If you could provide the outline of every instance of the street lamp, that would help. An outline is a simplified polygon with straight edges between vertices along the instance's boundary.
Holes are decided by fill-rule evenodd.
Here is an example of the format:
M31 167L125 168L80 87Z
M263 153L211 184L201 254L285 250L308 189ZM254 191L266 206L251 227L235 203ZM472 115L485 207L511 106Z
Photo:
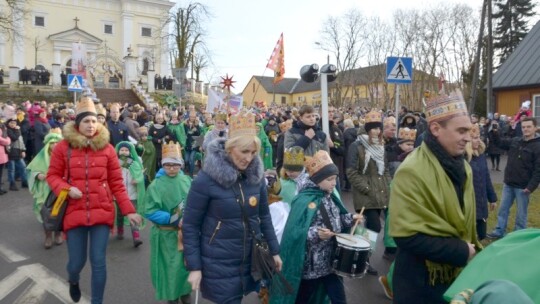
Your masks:
M313 43L319 47L319 48L328 52L328 50L324 48L322 44L319 42L315 42ZM331 54L327 53L327 64L331 63L330 62L330 55Z
M300 71L300 76L302 80L309 83L313 82L318 79L319 75L321 76L320 80L321 86L321 96L322 116L322 120L323 132L330 138L329 128L328 107L328 82L332 82L336 79L336 75L337 69L335 65L330 64L326 64L321 67L319 72L319 66L316 64L312 64L303 66Z

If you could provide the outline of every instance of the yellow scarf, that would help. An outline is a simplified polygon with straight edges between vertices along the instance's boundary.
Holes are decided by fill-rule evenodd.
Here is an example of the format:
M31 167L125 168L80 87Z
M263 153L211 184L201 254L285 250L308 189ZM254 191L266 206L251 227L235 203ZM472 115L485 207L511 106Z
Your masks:
M25 113L21 112L16 114L17 118L17 119L19 123L23 121L25 116Z

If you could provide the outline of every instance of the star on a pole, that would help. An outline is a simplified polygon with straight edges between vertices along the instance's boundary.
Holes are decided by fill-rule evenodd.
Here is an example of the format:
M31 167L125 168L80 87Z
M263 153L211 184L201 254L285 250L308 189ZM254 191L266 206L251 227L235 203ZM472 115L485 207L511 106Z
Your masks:
M234 75L230 77L228 76L228 72L225 77L223 77L221 76L222 81L219 83L221 84L223 89L227 89L230 93L230 89L231 87L235 88L234 87L233 83L237 82L232 80L234 76Z

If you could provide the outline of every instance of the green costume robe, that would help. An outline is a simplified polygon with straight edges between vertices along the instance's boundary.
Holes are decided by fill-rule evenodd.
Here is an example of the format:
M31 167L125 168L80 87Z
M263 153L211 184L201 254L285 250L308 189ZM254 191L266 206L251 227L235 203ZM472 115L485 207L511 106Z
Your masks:
M261 142L261 145L260 156L263 161L264 167L265 170L270 169L273 167L272 162L272 153L273 153L271 144L268 137L265 132L263 127L261 123L259 123L255 124L259 127L259 131L257 135Z
M187 136L185 132L184 123L181 122L177 123L173 123L169 122L168 124L167 122L167 128L174 134L176 138L178 143L180 143L181 147L185 147L187 138Z
M156 173L156 162L157 160L155 147L151 140L147 139L148 140L141 140L138 144L138 148L142 151L141 156L145 174L148 178L148 181L151 182L154 180Z
M40 213L42 206L51 190L45 180L41 181L36 177L41 173L46 175L49 167L51 156L50 151L50 146L54 143L60 142L63 138L61 134L53 133L46 134L44 141L44 146L28 165L26 168L27 172L29 190L34 198L33 210L38 221L42 224L42 219Z
M151 246L151 252L150 263L152 282L155 289L155 295L157 300L174 300L191 293L191 286L187 281L189 273L186 269L184 263L184 252L178 250L178 231L175 227L170 225L165 229L159 228L159 225L153 225L150 238ZM171 214L178 213L181 219L184 207L184 203L191 185L191 178L181 173L174 177L170 177L166 175L156 178L148 188L145 200L145 209L144 214L146 215L161 211Z
M276 290L284 290L284 286L272 286L270 298L270 303L276 304L289 303L294 303L295 301L302 277L303 271L307 237L307 233L316 215L325 193L318 188L305 188L294 199L291 205L291 210L285 227L281 245L280 256L283 261L282 273L293 288L293 294L287 295L276 292ZM309 304L328 303L324 287L320 286L310 301ZM331 196L332 200L340 210L340 214L344 214L348 213L341 201L333 192ZM280 280L274 280L272 284L281 285Z
M540 303L540 289L538 287L540 272L540 264L536 260L540 254L540 229L534 229L530 228L513 232L486 247L483 251L473 258L446 292L443 297L449 301L457 294L466 289L476 290L482 284L487 281L492 280L499 279L512 281L516 284L532 299L534 303ZM525 303L518 300L510 301L501 299L500 302L493 301L488 303Z

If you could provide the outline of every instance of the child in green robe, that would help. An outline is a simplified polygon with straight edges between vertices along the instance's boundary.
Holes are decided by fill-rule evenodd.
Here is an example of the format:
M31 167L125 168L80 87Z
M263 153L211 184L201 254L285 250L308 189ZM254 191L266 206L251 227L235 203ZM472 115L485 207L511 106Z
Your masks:
M354 220L360 221L363 217L359 214L352 214L347 211L340 199L336 196L334 191L339 170L326 151L320 150L313 157L309 157L305 162L309 177L293 201L281 243L281 255L283 259L282 273L295 291L291 294L281 294L277 291L282 290L281 280L274 280L269 303L326 303L326 296L333 303L347 303L342 279L334 273L332 266L333 255L336 241L334 236L347 230L354 224Z
M157 301L167 300L169 304L178 303L186 304L190 302L191 286L187 280L189 273L185 268L182 235L182 220L186 197L191 185L191 178L182 173L183 161L178 144L170 143L162 146L162 167L165 171L165 174L155 179L148 188L145 200L145 217L154 223L152 228L150 240L151 244L151 275Z
M137 145L137 149L141 155L145 178L145 184L152 182L156 174L156 152L155 147L148 135L148 127L139 127L138 131L141 141Z
M261 123L256 123L257 129L257 135L261 142L261 146L260 155L264 165L264 170L271 169L273 168L272 159L272 153L273 153L271 144L269 139L264 130L264 128Z
M130 142L126 141L121 141L116 146L116 150L122 172L123 182L129 197L136 210L140 213L139 204L142 204L145 193L145 184L143 170L143 166L138 155L136 153L134 145ZM139 247L143 243L140 236L139 226L133 225L128 221L124 221L124 216L117 210L116 224L117 226L117 239L122 240L124 233L124 225L129 225L131 228L133 243L135 248Z

